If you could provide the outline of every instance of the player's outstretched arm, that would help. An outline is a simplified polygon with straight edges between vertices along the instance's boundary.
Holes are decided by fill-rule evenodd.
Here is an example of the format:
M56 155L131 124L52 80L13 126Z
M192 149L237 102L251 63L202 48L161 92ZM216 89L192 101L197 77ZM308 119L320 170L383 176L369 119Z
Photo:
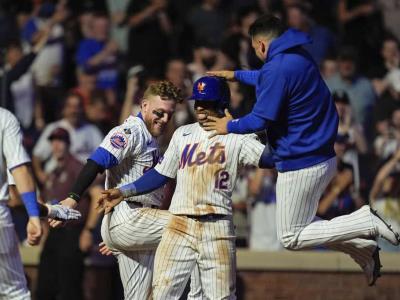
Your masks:
M167 183L170 178L159 173L155 169L151 169L136 181L120 187L103 191L101 197L97 199L97 208L98 212L109 213L112 209L114 207L126 198L130 197L149 193L163 186Z

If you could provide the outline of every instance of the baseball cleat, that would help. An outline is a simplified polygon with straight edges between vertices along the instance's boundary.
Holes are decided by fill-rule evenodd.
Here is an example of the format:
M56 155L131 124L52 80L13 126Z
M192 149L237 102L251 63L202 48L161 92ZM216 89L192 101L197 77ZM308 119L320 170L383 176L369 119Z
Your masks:
M380 258L379 253L380 248L377 246L374 251L372 255L372 259L370 263L368 264L363 268L365 273L367 277L367 282L369 286L371 286L375 285L376 281L381 275L381 274L380 270L382 266L380 262Z
M400 244L400 237L399 233L398 233L393 230L391 225L387 223L378 215L377 211L371 208L370 209L372 216L373 221L376 229L377 235L385 239L391 243L392 244L396 246Z

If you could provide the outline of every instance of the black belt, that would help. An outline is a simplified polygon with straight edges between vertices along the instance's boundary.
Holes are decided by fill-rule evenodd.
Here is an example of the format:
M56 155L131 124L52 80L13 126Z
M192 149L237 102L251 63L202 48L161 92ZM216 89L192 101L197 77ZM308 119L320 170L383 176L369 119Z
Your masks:
M144 207L155 208L159 208L159 206L155 205L147 205L141 202L133 201L128 201L128 203L130 203L134 204L139 207Z
M222 219L226 217L228 215L220 214L208 214L204 215L185 215L189 218L194 219L198 221L214 221Z

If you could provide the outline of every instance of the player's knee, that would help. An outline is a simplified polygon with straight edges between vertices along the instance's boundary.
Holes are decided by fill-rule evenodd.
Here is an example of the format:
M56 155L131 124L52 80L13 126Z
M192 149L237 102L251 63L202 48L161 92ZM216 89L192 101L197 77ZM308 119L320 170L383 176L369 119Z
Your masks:
M286 234L279 236L279 240L282 246L287 250L298 250L297 244L293 234Z

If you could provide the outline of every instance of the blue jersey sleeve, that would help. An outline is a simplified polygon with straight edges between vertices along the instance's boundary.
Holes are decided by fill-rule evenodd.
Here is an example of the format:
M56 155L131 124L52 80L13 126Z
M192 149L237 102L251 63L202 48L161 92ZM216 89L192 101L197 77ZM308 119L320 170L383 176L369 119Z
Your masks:
M170 178L159 173L154 169L152 169L147 172L144 175L134 182L123 186L119 188L123 194L125 198L132 196L146 194L151 192L165 185Z
M267 126L267 122L265 119L261 118L256 115L252 113L249 114L241 118L229 121L227 126L228 132L229 133L244 134L248 133L252 133L264 130Z
M118 165L118 159L111 153L105 149L101 147L98 147L91 155L88 159L92 160L105 169L108 169L114 166Z
M279 66L275 66L277 69L273 69L274 66L270 66L269 68L265 69L260 73L259 84L257 88L256 94L257 100L253 109L252 113L257 116L264 119L275 121L278 119L281 108L286 98L286 80L282 70L278 69Z
M238 71L234 71L234 77L239 81L246 84L255 86L257 83L259 75L259 71L257 70L248 71L236 70Z

